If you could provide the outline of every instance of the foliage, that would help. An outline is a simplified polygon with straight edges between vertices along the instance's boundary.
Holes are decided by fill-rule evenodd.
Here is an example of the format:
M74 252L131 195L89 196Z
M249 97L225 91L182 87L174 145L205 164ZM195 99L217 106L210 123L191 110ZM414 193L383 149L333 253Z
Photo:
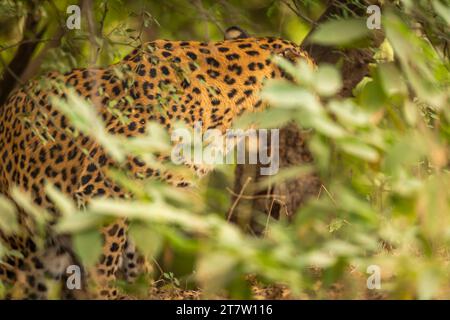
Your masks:
M449 162L450 122L449 67L446 46L441 46L443 33L449 26L449 8L439 1L419 1L414 4L402 0L398 6L387 6L383 13L383 28L387 39L374 53L377 60L371 67L371 74L354 89L354 97L345 99L339 97L342 80L338 66L321 65L314 69L302 62L294 65L280 58L276 62L296 80L289 82L281 80L268 83L261 95L273 106L262 113L246 115L239 120L239 125L255 123L262 127L278 127L289 120L314 131L309 144L316 160L312 169L319 173L323 183L320 197L311 200L297 212L292 223L270 219L263 237L252 236L226 221L225 214L229 204L223 185L234 168L220 167L215 175L198 183L194 189L178 189L153 180L135 180L119 172L112 172L110 176L135 195L134 199L94 200L83 211L49 184L48 193L64 215L55 228L60 232L74 234L76 253L88 264L92 264L99 252L101 243L98 228L118 217L127 217L131 220L130 234L139 248L150 260L163 262L160 279L176 287L201 287L204 298L218 294L234 298L252 297L248 275L256 277L258 285L281 284L287 287L294 297L313 299L341 297L348 298L372 297L366 286L368 265L379 265L382 273L382 295L387 298L449 299L450 181ZM55 101L81 132L93 135L119 162L130 154L149 157L154 152L168 149L168 141L157 127L151 131L157 138L145 137L125 142L105 132L100 119L91 113L86 101L74 97L66 104ZM175 38L191 38L186 30L208 31L206 38L215 38L220 32L215 24L217 20L196 22L187 29L186 24L191 24L189 13L183 18L178 10L189 7L185 1L171 1L164 5L150 4L139 21L150 28L161 28L159 35ZM272 30L282 5L263 1L254 1L244 4L205 1L205 11L217 19L225 19L225 8L236 10L250 21L257 12L265 10L270 22L261 23L260 30ZM315 41L347 46L368 33L364 26L350 18L329 23L316 33ZM119 24L124 14L114 10L107 14L104 34L117 34L129 40L136 32ZM107 37L100 37L101 63L109 63L122 54ZM15 229L16 225L11 222L11 202L0 197L0 226ZM77 36L69 36L55 55L78 56L70 49ZM16 192L14 199L33 214L37 209L28 204L25 196ZM79 58L72 63L60 59L64 70L84 61ZM171 19L163 11L165 5L176 8ZM302 1L311 12L319 11L311 1ZM176 254L172 262L164 257L168 250ZM426 31L417 27L417 21L425 22ZM97 1L98 7L106 6L106 1ZM304 34L307 27L302 27L296 32ZM140 7L132 1L130 8ZM122 1L111 1L113 7ZM155 267L154 281L159 277ZM250 7L250 14L243 13Z

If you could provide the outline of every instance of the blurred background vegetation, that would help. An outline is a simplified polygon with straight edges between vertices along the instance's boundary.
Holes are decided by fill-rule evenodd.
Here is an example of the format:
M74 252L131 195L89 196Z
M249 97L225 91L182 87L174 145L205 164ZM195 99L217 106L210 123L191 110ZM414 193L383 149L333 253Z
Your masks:
M278 63L295 79L295 83L280 81L269 83L261 95L273 106L265 112L243 116L238 125L257 123L261 128L280 127L290 121L309 131L308 145L315 161L306 166L290 168L274 180L298 179L312 171L321 178L320 190L297 210L291 219L264 218L262 235L256 236L227 221L227 214L232 206L233 166L223 166L192 188L176 189L152 180L133 180L118 172L112 173L122 186L135 193L135 198L126 200L95 200L82 213L63 195L49 185L48 193L64 214L56 229L74 234L75 251L87 265L95 263L102 242L97 227L117 216L128 217L132 222L130 233L137 245L152 263L152 271L133 285L121 284L122 290L146 298L202 298L219 297L242 298L300 298L304 299L351 298L450 299L450 196L449 151L450 131L448 38L450 19L449 1L382 1L382 41L376 45L368 41L374 34L351 8L366 8L370 1L339 1L342 11L317 26L315 22L330 5L330 1L291 0L207 1L198 0L144 1L80 1L83 12L88 12L79 31L65 29L66 8L74 1L24 1L0 0L0 70L4 78L24 38L37 46L16 80L20 83L50 70L67 71L74 67L99 66L117 62L139 43L161 38L177 40L221 40L226 27L238 25L253 35L282 37L300 44L312 28L316 30L308 41L342 53L342 59L333 64L320 64L316 70L304 64L293 65L281 59ZM350 94L341 94L349 75L343 71L345 53L362 48L370 50L373 60L367 65L368 73L350 89ZM99 141L114 147L115 155L140 154L158 149L145 137L125 143L111 136ZM85 102L73 98L69 109L61 105L61 110L81 124L80 131L93 127L94 121ZM0 196L0 227L11 226L13 211L10 201ZM381 272L381 289L369 290L367 284L371 264L378 266ZM16 191L14 201L29 209L27 197ZM164 133L154 129L149 140L168 141ZM31 12L35 23L26 24Z
M2 0L1 5L1 35L2 47L8 47L22 40L24 16L28 10L35 10L35 14L39 16L37 30L45 29L40 46L43 50L47 46L52 47L47 54L39 71L53 70L57 67L66 70L74 67L87 66L92 61L89 53L94 45L102 50L94 63L101 65L106 65L119 60L131 50L127 44L135 45L141 41L149 41L154 39L191 40L221 40L226 28L237 25L257 36L276 36L294 40L299 43L310 28L310 22L298 18L289 7L294 5L290 2L262 0L240 1L201 1L197 0L187 1L183 0L159 1L122 1L118 0L106 1L78 1L81 9L89 7L90 17L95 23L91 27L86 19L82 19L82 29L69 31L65 26L67 16L65 8L77 2L60 0L46 1L32 1ZM323 10L324 4L319 1L301 1L304 14L310 19L317 17ZM1 52L5 61L14 54L14 49ZM93 28L95 35L94 44L90 35ZM54 44L52 39L62 39Z

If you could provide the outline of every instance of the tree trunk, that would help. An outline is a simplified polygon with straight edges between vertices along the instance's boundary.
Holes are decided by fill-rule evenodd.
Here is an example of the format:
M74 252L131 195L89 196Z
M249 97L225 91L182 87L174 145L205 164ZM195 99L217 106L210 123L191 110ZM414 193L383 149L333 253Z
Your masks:
M40 17L38 9L39 1L33 0L28 5L28 11L25 20L23 30L23 37L20 45L19 45L13 58L5 68L0 83L0 107L5 103L7 98L17 85L21 84L22 81L21 76L24 71L31 60L34 53L39 43L39 41L45 30L45 27L39 32L38 27Z
M322 185L317 174L313 173L272 185L264 190L256 190L255 185L265 176L260 176L259 165L237 165L235 173L235 181L233 197L233 205L229 213L229 219L256 234L261 234L264 230L268 221L267 216L279 219L286 217L290 219L311 196L318 196ZM318 25L337 16L342 16L344 10L349 10L356 16L365 17L365 5L360 6L350 5L345 6L348 1L330 1L326 10L317 21L314 28L310 32L302 43L302 47L318 63L328 63L341 66L341 72L343 79L343 86L340 97L351 97L353 88L366 76L370 74L368 66L373 60L373 51L369 48L378 47L384 38L381 32L374 32L372 40L368 47L360 48L343 49L315 44L310 42L310 37ZM291 123L280 129L280 141L279 145L280 163L280 170L313 162L313 157L308 147L308 133L301 129Z

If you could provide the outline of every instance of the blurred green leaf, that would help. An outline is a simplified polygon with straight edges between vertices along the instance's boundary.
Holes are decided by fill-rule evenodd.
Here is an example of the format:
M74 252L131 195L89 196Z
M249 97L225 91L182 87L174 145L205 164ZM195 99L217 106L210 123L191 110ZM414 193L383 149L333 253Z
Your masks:
M349 19L345 20L343 19L341 20L334 20L323 23L312 36L311 41L319 44L328 45L347 45L352 43L365 37L369 34L369 29L367 28L364 20L356 19Z
M327 64L323 64L319 66L317 71L314 75L314 82L313 82L318 94L326 97L331 96L337 93L341 89L342 85L341 75L336 68L331 65Z
M436 12L446 21L447 25L450 25L450 9L447 2L447 6L444 5L441 1L437 0L431 2L434 7Z
M270 103L282 108L296 108L300 106L304 106L310 110L318 109L320 106L318 102L316 97L306 90L302 89L295 85L287 82L281 81L268 81L268 82L263 91L261 97L266 100Z
M374 111L378 110L383 107L387 102L387 98L379 82L373 80L367 82L361 90L360 94L359 94L358 98L361 104L369 110Z
M54 97L51 98L52 104L65 114L66 114L75 127L88 135L90 135L96 139L102 144L110 155L117 161L121 162L125 159L125 155L120 146L121 143L118 139L107 132L104 125L95 111L96 109L89 104L86 100L70 90L67 94L67 101L65 100Z
M378 71L380 75L382 86L386 95L389 96L399 95L403 97L407 95L408 91L406 86L401 75L393 63L386 63L378 65Z
M197 268L197 272L196 276L198 280L206 292L216 292L231 280L237 264L236 258L228 254L222 253L209 253L209 254L202 256L198 262Z
M50 184L47 184L45 190L49 197L60 211L63 215L67 216L72 215L76 212L76 208L70 198L69 198L52 184L48 183Z
M146 258L154 257L158 254L162 247L162 240L161 235L151 228L141 223L132 223L129 229L129 235L140 251Z
M354 156L370 162L374 162L379 159L379 155L376 149L362 142L355 138L347 138L339 141L339 146L347 153Z
M339 101L333 100L328 104L328 108L344 123L351 126L364 126L369 124L370 120L370 115L366 112L360 108L351 100L347 100Z
M73 235L73 241L74 249L76 253L80 258L83 264L88 267L93 267L99 260L100 255L102 251L102 238L100 233L96 230L89 230Z
M16 215L16 208L13 202L4 196L5 195L0 194L0 231L2 231L8 235L19 231L19 227ZM1 253L0 256L1 258Z

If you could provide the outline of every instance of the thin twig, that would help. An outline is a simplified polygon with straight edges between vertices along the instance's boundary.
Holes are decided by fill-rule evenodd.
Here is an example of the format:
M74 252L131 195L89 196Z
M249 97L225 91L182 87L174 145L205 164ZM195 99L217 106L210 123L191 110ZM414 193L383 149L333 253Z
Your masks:
M294 1L295 8L287 1L286 0L282 0L282 4L283 3L299 17L301 18L310 24L310 25L315 26L316 24L316 22L305 15L301 12L295 2Z
M237 194L229 188L227 186L226 190L232 194L234 196L239 196L243 199L249 200L258 199L262 199L273 198L277 200L281 200L285 198L285 196L283 195L272 195L274 194L266 195L255 195L251 196L247 195ZM280 198L277 198L278 197Z
M227 221L230 221L231 218L234 210L238 203L240 199L241 199L245 189L251 180L251 177L248 177L247 180L242 187L240 192L239 194L235 200L231 208L230 209L228 216Z
M105 0L104 4L104 8L100 22L100 27L99 31L102 36L103 36L104 25L105 21L108 11L108 4Z
M272 201L270 207L268 211L265 227L264 231L263 234L264 232L264 237L266 237L269 224L274 203L275 203L275 199L272 199Z
M215 24L219 30L223 33L225 32L224 28L221 26L217 18L212 15L209 11L204 8L201 0L190 0L190 2L200 13L203 17L205 21L209 21ZM206 34L207 38L209 38L209 34ZM209 29L205 28L206 32Z
M319 189L322 189L322 187L330 198L334 205L337 206L337 203L332 195L323 184L321 184L321 188ZM319 195L320 197L320 192Z
M164 273L164 271L156 259L152 256L151 258L153 262L156 266L160 272L161 274L161 278Z
M24 85L23 81L21 79L9 66L0 55L0 61L3 66L10 74L20 85Z

